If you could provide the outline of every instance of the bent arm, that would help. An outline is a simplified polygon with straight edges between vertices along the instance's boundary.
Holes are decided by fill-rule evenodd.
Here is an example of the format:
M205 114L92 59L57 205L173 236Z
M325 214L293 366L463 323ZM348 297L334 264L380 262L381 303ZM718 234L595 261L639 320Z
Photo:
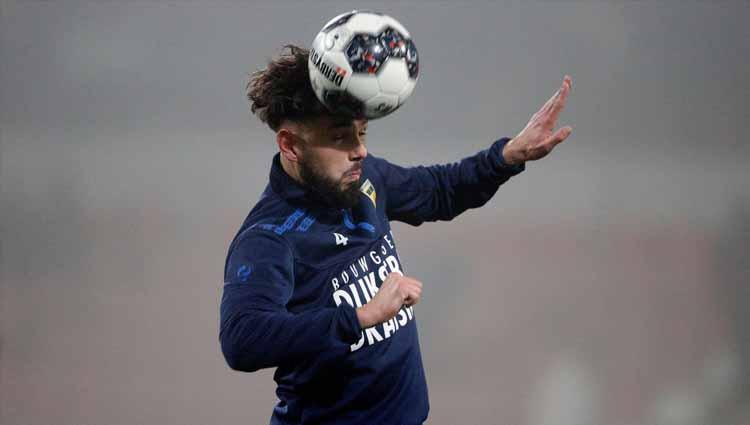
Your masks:
M230 368L240 371L250 372L265 368L278 366L320 355L343 355L349 351L349 346L359 339L361 331L354 308L345 303L335 308L328 308L296 314L292 314L282 307L264 303L255 290L246 284L239 283L225 286L221 304L220 340L222 352Z
M224 286L220 309L220 327L219 338L222 352L228 364L232 369L249 372L315 358L321 359L346 354L350 346L360 338L361 329L354 308L347 304L294 314L288 311L286 307L292 296L295 283L293 270L294 266L294 255L287 243L280 237L270 232L255 230L249 230L237 238L230 248L225 269Z

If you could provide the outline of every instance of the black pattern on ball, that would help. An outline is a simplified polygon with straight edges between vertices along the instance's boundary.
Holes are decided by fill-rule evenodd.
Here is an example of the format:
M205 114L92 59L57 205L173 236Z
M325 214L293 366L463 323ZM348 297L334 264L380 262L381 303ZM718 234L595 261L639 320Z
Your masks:
M371 34L356 34L349 43L344 51L353 73L377 74L386 60L391 57L404 59L407 65L410 78L416 79L419 71L417 50L412 40L407 38L397 30L391 27L387 27L377 35Z
M415 79L417 78L419 70L419 61L417 49L412 40L407 40L406 47L406 53L405 57L410 78Z
M390 57L397 57L401 58L406 56L407 51L406 44L406 40L399 32L392 28L388 27L378 37L381 45L387 50Z
M377 73L383 63L388 57L388 52L380 42L378 36L367 34L357 34L352 39L346 48L345 53L354 73L366 73L373 74Z
M355 10L348 13L342 16L338 19L322 29L322 32L327 33L331 31L331 30L348 22L353 16L359 12Z
M368 14L380 16L384 16L384 14L383 13L371 10L364 9L362 10L355 10L354 12L361 14Z

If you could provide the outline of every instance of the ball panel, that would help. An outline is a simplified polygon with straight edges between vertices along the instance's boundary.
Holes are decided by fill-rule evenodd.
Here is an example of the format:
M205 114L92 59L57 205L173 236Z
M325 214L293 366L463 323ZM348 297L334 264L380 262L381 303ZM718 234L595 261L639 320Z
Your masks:
M364 113L367 118L373 119L382 117L394 111L399 105L398 96L381 93L364 103Z
M377 80L382 92L398 96L403 89L409 79L409 73L404 59L394 57L390 57L383 65L378 73Z
M326 51L343 51L344 49L350 41L353 35L351 31L347 27L343 26L334 29L329 32L325 34L324 46Z
M406 100L412 93L414 89L416 84L416 80L409 78L406 82L403 88L398 96L399 100L399 105L403 104Z
M368 75L354 74L348 82L346 90L350 92L354 96L364 101L366 101L380 93L380 87L377 78Z
M384 19L384 15L380 15L367 12L359 12L351 17L346 24L347 26L352 32L359 33L377 34L388 25L386 20Z

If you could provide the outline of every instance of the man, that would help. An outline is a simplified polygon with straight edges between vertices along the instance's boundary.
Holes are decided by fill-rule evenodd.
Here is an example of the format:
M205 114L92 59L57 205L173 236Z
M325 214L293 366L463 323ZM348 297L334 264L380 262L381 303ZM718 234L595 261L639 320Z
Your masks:
M229 249L225 267L225 282L221 306L220 343L230 368L248 372L274 366L279 401L272 413L271 424L422 424L427 417L429 405L413 307L420 299L423 283L404 275L388 221L397 220L417 226L425 221L450 220L467 209L483 206L506 180L524 170L524 162L544 157L572 132L569 126L552 132L572 85L567 75L560 89L532 118L516 138L497 140L489 149L451 165L403 168L368 154L366 146L367 121L331 115L316 98L308 81L307 50L287 45L287 50L252 77L247 89L253 112L275 132L279 153L273 158L269 184L240 228Z

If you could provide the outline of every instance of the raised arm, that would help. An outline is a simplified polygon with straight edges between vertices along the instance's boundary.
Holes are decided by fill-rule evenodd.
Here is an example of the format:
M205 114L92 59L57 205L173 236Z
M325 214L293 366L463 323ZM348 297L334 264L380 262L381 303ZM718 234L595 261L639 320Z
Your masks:
M374 159L376 166L380 171L385 188L387 213L390 219L418 225L425 221L450 220L466 210L484 205L496 192L499 186L513 176L524 170L526 162L541 159L571 134L573 128L566 126L554 131L560 113L565 105L572 83L569 76L565 76L559 90L533 115L524 129L513 139L504 138L497 141L488 149L453 164L406 168L394 165L382 159Z
M427 221L450 220L466 210L484 205L496 192L499 186L512 176L524 170L523 164L513 166L505 164L502 157L503 146L510 140L506 138L497 141L490 148L452 164L410 167L403 167L392 164L385 160L372 157L382 177L385 190L386 210L389 219L406 222L415 226Z

